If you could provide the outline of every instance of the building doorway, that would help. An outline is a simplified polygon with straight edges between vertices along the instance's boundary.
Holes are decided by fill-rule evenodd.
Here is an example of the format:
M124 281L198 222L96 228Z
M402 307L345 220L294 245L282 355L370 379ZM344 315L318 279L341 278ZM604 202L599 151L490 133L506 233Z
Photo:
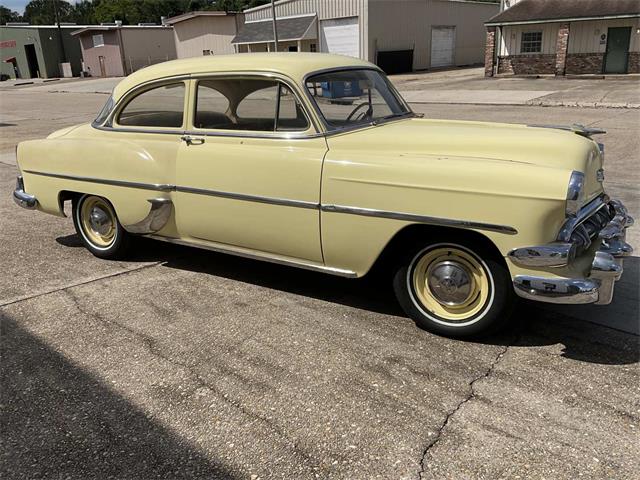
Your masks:
M106 71L105 58L104 56L100 56L98 57L100 69L100 76L102 77L106 77Z
M615 74L622 74L627 73L628 67L629 47L632 27L613 27L608 29L607 42L604 64L604 73Z
M25 54L29 71L30 78L39 78L40 76L39 66L36 52L34 44L27 44L24 46L25 50Z

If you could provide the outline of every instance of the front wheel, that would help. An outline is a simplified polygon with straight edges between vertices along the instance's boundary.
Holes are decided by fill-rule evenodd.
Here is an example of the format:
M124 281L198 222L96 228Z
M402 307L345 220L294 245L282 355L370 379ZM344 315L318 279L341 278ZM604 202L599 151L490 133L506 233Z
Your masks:
M102 197L91 195L84 195L73 200L73 219L75 228L86 248L97 257L107 259L118 259L124 257L128 250L130 242L130 236L118 221L115 210L109 201Z
M511 278L506 266L486 249L466 241L453 243L437 243L410 249L400 262L394 276L394 289L399 302L405 311L420 327L438 334L454 337L470 336L491 331L504 324L510 315L514 296Z

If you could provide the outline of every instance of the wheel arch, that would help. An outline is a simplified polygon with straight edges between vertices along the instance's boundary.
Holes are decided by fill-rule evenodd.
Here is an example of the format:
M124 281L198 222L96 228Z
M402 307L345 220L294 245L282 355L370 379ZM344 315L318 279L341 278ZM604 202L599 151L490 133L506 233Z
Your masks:
M447 241L454 242L464 240L474 242L481 246L484 250L490 253L492 258L506 266L506 262L501 252L494 242L488 237L482 233L474 230L422 224L410 224L400 229L387 243L372 265L369 272L390 267L399 259L406 249L419 243L419 239L424 239L424 244Z
M61 190L58 194L58 203L59 209L61 216L67 217L64 209L65 203L70 200L73 201L81 197L85 193L76 191L68 190Z

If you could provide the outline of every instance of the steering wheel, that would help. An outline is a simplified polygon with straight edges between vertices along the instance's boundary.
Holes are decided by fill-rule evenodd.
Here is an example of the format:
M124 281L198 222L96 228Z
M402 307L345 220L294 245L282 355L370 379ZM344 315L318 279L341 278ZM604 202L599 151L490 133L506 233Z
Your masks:
M361 107L366 107L369 109L366 111L361 113L361 115L356 118L356 122L357 121L361 120L367 117L371 117L373 112L368 102L364 102L356 106L348 116L346 120L346 122L350 122L355 115L363 108Z

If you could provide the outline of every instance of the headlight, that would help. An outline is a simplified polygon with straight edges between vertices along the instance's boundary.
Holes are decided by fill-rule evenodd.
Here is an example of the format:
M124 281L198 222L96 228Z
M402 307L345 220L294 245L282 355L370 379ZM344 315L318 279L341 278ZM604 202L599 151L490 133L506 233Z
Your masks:
M576 216L582 205L584 194L584 185L585 177L583 173L577 171L573 171L570 178L566 200L566 212L567 216Z

